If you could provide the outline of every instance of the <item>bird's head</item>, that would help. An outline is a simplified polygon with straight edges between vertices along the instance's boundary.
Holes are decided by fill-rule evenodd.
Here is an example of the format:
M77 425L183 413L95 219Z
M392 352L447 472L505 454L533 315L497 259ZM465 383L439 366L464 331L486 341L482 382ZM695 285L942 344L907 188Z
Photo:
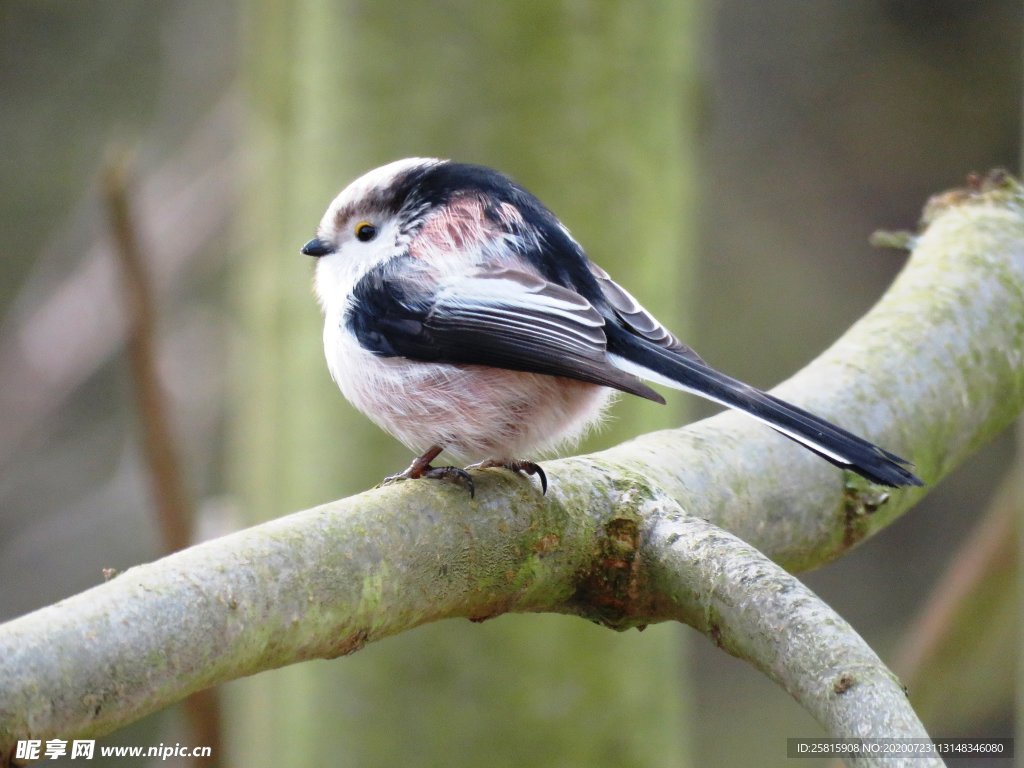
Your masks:
M331 202L320 223L316 237L303 245L302 252L318 259L316 289L325 308L348 295L357 281L372 269L406 254L407 279L438 285L448 278L503 269L515 269L558 280L560 265L541 244L555 245L555 252L573 251L573 255L583 260L582 252L556 218L536 198L503 174L486 167L430 158L407 158L376 168L353 181Z

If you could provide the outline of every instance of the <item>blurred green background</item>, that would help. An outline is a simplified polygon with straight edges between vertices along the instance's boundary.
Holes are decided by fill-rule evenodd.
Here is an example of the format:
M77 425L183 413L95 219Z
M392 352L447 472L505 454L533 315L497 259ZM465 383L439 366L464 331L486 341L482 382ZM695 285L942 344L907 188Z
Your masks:
M866 238L876 228L913 228L926 197L994 166L1019 169L1022 5L1010 0L755 2L544 3L254 2L77 2L0 0L0 621L96 584L104 567L122 568L160 556L122 340L123 316L100 191L102 170L117 147L133 151L132 203L157 290L159 365L203 538L358 490L406 464L407 452L352 413L326 376L309 262L297 253L333 194L358 173L399 156L433 153L489 164L511 173L554 208L596 259L717 367L767 388L805 364L870 307L902 264L901 253L871 249ZM663 627L616 636L570 619L529 616L424 628L342 660L304 664L227 687L224 764L458 764L489 753L494 765L783 765L786 736L819 735L819 727L783 692L691 631ZM983 449L902 520L843 559L804 578L889 661L1011 470L1015 444L1008 434ZM966 622L911 697L933 735L1006 736L1014 732L1015 610L1012 556L994 570L983 615ZM666 407L620 402L614 425L586 443L592 449L715 410L680 394ZM177 707L108 738L103 743L191 743Z

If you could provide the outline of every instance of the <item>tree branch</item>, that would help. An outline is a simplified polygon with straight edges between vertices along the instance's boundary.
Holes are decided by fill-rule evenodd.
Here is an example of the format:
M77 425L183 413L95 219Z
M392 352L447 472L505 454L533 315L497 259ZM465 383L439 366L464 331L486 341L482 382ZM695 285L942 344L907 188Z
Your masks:
M737 413L725 413L681 430L648 434L593 457L658 478L659 487L681 502L688 513L704 518L739 536L791 571L809 570L833 559L895 520L979 447L1010 425L1024 406L1024 217L1020 185L996 171L976 187L933 197L925 211L926 231L910 240L914 250L903 271L876 305L828 350L772 392L912 460L927 487L887 493L848 474L845 486L833 467Z
M936 727L940 727L945 713L976 722L1009 703L1013 700L1013 676L1007 674L1007 659L1014 657L1019 640L1017 614L1014 603L1018 593L1018 526L1024 504L1024 481L1018 463L1005 478L979 520L953 556L916 617L892 654L891 665L911 692L916 708ZM952 713L948 704L952 698L962 703Z
M156 349L156 314L153 289L132 216L128 187L127 155L122 154L109 161L104 178L105 200L121 276L123 300L127 322L126 347L142 435L142 453L149 471L150 488L165 551L172 552L185 548L192 542L193 512L171 426L166 396L159 380Z
M852 627L795 578L746 543L707 522L680 512L664 514L648 525L648 539L642 549L654 559L651 565L656 594L674 597L677 619L705 633L722 649L747 660L790 693L835 738L929 738L915 714L902 685ZM876 761L862 759L857 765L900 765L887 754ZM939 766L942 760L907 758L906 765Z
M73 216L57 228L58 235L36 260L36 270L13 310L0 320L0 408L0 467L7 467L23 451L25 438L47 433L66 399L123 345L124 323L118 299L115 266L106 242L81 242L82 216ZM147 246L154 269L153 282L157 295L164 295L202 261L203 249L224 226L237 196L234 183L244 150L237 140L240 106L236 95L222 100L175 154L140 180L137 196L139 218L148 222L152 236ZM108 308L83 322L82 308L97 306ZM78 262L68 267L65 254L70 247L81 254ZM41 274L63 276L52 286Z
M420 481L382 488L269 522L135 568L98 587L0 626L0 755L9 754L15 739L101 735L209 685L290 663L351 653L369 642L440 618L487 618L511 611L554 611L579 614L619 629L664 620L685 620L778 680L834 734L884 737L917 736L924 733L897 693L898 685L844 623L750 547L794 570L825 562L893 520L922 495L920 489L885 493L849 477L749 420L725 413L681 430L651 434L599 454L547 463L552 490L542 498L535 486L498 470L478 473L475 501L459 487ZM930 485L1012 420L1024 401L1022 322L1024 315L1024 219L1019 188L1001 177L938 203L906 269L878 305L833 347L776 392L914 459Z

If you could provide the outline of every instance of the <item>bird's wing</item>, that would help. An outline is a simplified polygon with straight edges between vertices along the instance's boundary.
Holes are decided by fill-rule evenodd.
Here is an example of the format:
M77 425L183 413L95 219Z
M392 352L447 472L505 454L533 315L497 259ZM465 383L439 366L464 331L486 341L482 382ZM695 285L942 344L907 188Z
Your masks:
M508 269L453 278L427 289L400 277L405 271L385 268L371 271L355 287L352 302L344 319L364 347L381 356L401 356L416 360L479 365L572 378L614 388L660 402L665 400L637 377L616 367L608 360L604 318L582 295L524 272Z
M691 360L702 361L699 355L691 348L680 341L646 309L628 291L611 279L607 272L592 262L587 263L605 299L623 325L635 334L661 347Z

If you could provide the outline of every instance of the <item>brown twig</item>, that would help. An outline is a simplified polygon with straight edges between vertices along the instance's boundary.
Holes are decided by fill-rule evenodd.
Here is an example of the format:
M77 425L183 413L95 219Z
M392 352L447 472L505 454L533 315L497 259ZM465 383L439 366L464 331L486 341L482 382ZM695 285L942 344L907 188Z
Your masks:
M977 601L978 593L998 574L1014 567L1016 556L1015 522L1020 509L1019 481L1012 471L986 512L962 546L933 590L926 604L894 654L893 669L911 690L941 652L965 614Z
M106 202L120 266L128 327L126 342L127 354L133 380L143 442L143 451L149 470L150 485L165 548L169 552L177 551L191 544L192 513L190 500L184 484L180 461L173 440L169 422L166 399L158 378L155 349L155 319L153 294L133 223L128 199L126 161L123 156L110 162L105 177Z
M134 387L142 435L142 450L148 469L150 487L165 550L169 553L186 548L192 543L194 517L191 500L186 488L181 463L171 431L168 405L158 377L155 347L155 301L129 203L127 159L122 153L109 162L104 177L105 198L120 269L127 322L126 348ZM183 703L195 745L210 746L213 757L206 765L216 764L221 753L219 704L214 690L206 689L193 694Z
M77 322L78 310L85 302L120 305L116 267L106 242L80 238L87 213L72 213L54 227L55 232L34 258L35 265L21 292L21 297L0 320L0 439L0 466L2 470L53 431L58 412L84 382L123 347L124 323L121 312L102 313L87 323ZM132 202L136 217L145 220L152 236L145 248L155 266L152 277L156 295L165 294L197 270L208 243L221 234L237 194L235 181L243 144L237 141L240 106L236 96L225 97L168 158L133 182ZM96 191L88 190L73 208L86 212ZM79 256L69 265L66 255L72 241ZM60 271L50 268L58 261L65 266Z

